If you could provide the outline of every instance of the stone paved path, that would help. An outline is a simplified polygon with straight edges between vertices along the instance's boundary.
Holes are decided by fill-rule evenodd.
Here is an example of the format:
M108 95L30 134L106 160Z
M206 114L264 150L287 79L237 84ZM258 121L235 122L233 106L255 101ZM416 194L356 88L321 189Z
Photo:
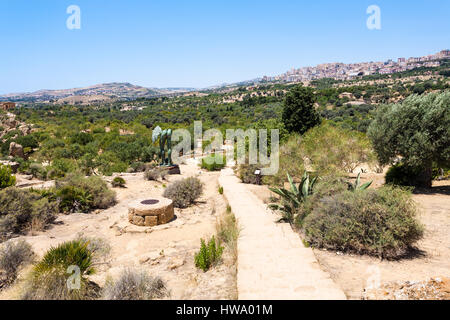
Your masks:
M288 224L275 224L276 216L270 212L265 205L240 182L231 169L227 168L221 172L219 183L224 189L224 193L239 223L241 233L238 242L238 268L237 277L238 295L240 300L307 300L346 299L345 294L332 280L327 273L321 270L312 250L304 247L299 237Z

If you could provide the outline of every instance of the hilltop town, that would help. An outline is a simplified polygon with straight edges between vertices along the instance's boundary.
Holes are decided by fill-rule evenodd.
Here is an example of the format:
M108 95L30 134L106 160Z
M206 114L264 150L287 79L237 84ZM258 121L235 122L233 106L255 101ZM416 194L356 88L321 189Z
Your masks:
M384 62L365 62L348 64L342 63L326 63L318 65L314 67L305 67L297 69L294 68L287 72L278 76L273 77L265 76L262 79L263 82L298 82L314 80L325 78L331 78L337 80L351 80L359 76L366 76L378 74L391 74L411 70L422 67L439 67L442 60L450 58L450 50L443 50L438 53L421 57L399 58L395 61L391 59Z

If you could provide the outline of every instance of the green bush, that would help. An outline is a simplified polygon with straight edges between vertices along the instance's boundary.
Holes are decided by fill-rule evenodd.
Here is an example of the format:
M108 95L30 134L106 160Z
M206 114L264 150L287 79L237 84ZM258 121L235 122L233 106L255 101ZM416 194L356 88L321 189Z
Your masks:
M186 208L194 203L200 197L203 192L203 183L199 179L194 177L190 177L182 180L179 180L173 183L167 188L165 190L163 196L172 200L175 207L178 208Z
M8 285L14 282L17 277L17 273L20 268L21 267L26 264L32 262L34 257L34 253L31 246L23 240L17 241L13 241L11 240L4 243L0 250L0 269L6 273L6 280Z
M89 205L89 209L93 210L96 209L106 209L116 204L116 195L114 191L109 189L105 181L104 181L99 177L95 176L87 177L80 176L76 174L71 174L65 178L56 182L56 193L58 193L58 189L61 189L68 186L76 188L82 191L88 201Z
M209 171L219 171L223 169L226 165L226 156L224 155L219 155L216 157L215 155L211 155L206 158L202 158L201 168L206 170Z
M112 186L115 188L124 188L126 184L126 181L121 177L115 177L112 181Z
M217 264L220 260L224 249L216 240L213 235L207 245L206 244L205 240L201 239L201 246L199 252L195 256L195 266L205 272L209 270L213 266Z
M44 227L53 222L56 218L58 204L54 203L50 203L49 201L33 191L20 189L13 187L11 187L0 191L0 233L8 234L9 233L19 233L31 227L33 221L38 221L40 226Z
M417 178L423 171L423 169L411 167L404 164L397 164L388 169L385 178L385 184L391 184L401 186L412 186L414 187L419 186L419 188L422 184L420 180L417 180Z
M93 253L88 249L89 243L82 240L75 240L60 244L59 246L50 248L39 262L34 267L30 276L25 285L25 289L22 295L22 299L27 300L80 300L97 298L99 294L98 289L93 284L89 282L86 276L93 274L95 270L93 266ZM80 289L75 289L69 288L68 284L69 278L73 274L74 266L80 269Z
M103 298L106 300L151 300L164 297L168 295L168 291L166 285L162 279L158 277L154 278L147 274L147 272L130 269L125 269L121 274L117 280L113 281L110 279L107 280L103 293Z
M27 173L32 175L35 178L42 180L46 180L47 178L47 170L41 164L37 163L31 163L28 168Z
M246 184L252 184L259 185L261 182L261 176L257 176L255 173L256 170L259 170L259 167L256 165L251 165L246 163L246 164L241 165L238 167L237 174L241 181Z
M11 174L11 168L8 166L6 166L0 165L0 189L3 189L12 186L14 186L16 182L16 180L15 176Z
M315 247L366 254L390 259L399 258L407 253L408 249L423 236L423 228L416 219L417 210L409 192L395 187L386 186L379 189L353 192L347 191L320 199L314 206L313 210L304 221L304 228L307 241Z
M78 187L70 185L67 185L60 188L56 189L55 196L59 202L59 207L60 211L64 213L85 212L89 212L91 208L92 204L92 197L89 192Z

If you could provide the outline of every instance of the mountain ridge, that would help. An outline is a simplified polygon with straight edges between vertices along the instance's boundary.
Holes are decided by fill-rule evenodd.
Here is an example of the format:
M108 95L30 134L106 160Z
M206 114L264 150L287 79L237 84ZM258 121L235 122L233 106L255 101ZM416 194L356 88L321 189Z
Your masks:
M81 103L88 102L90 103L98 101L99 102L115 100L122 100L144 98L188 92L196 90L195 88L149 88L136 85L126 82L113 82L109 83L103 83L90 86L66 89L43 89L32 92L16 93L12 93L0 95L0 101L25 102L43 102L66 103L76 102Z

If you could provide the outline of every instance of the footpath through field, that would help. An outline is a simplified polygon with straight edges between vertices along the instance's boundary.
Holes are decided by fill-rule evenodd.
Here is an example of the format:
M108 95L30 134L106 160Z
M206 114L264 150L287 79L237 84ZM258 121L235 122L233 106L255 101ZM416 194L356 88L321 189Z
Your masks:
M238 221L241 231L238 243L238 257L237 278L238 296L240 300L311 300L346 299L345 293L332 281L328 274L321 270L312 250L304 247L299 237L288 224L279 224L275 223L276 218L259 199L242 184L230 168L222 170L219 182L224 189L224 193Z

